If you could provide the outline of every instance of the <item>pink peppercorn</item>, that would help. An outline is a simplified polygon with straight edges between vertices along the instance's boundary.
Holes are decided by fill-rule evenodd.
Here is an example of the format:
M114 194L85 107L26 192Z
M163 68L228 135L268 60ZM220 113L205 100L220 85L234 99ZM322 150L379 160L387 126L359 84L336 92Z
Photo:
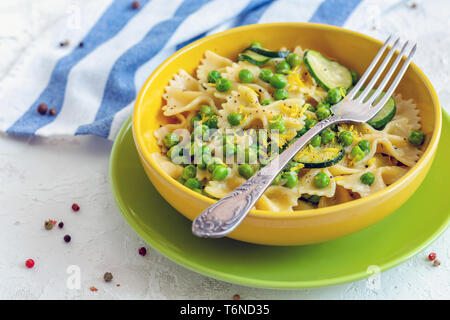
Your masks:
M25 264L27 268L31 268L33 267L35 263L33 259L30 259L26 260Z

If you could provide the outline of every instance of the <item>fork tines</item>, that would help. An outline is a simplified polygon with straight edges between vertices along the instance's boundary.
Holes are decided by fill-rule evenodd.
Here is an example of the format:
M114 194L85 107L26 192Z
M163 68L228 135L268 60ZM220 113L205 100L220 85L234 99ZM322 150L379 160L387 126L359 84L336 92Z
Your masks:
M377 81L392 58L400 42L400 38L398 37L394 38L391 34L388 38L373 60L370 65L352 90L347 94L347 98L364 103L372 104L380 95L388 83L398 66L403 57L406 56L403 64L386 92L386 93L374 107L373 114L374 116L378 111L378 109L382 107L393 93L405 72L416 50L417 45L414 43L409 50L409 55L404 54L409 46L409 41L405 42L400 52L397 56L378 87L374 93L370 95L370 93ZM391 44L391 40L394 40L392 47L388 50L386 55L375 73L360 95L356 99L355 97L369 77L369 76L375 68L387 47Z

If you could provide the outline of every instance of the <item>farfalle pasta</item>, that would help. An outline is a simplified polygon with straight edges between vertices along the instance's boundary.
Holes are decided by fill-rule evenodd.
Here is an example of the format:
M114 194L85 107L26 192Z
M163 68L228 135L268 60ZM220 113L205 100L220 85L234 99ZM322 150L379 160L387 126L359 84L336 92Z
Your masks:
M171 120L153 133L161 147L161 153L152 154L154 159L168 175L195 191L215 199L222 198L244 182L290 145L296 139L320 121L331 116L331 106L346 98L345 94L358 80L357 73L313 50L304 50L297 45L291 52L284 48L276 52L263 48L255 42L237 56L236 60L221 56L211 51L206 51L194 75L182 70L175 74L165 89L162 113ZM295 156L255 205L256 210L285 211L304 210L332 206L367 196L389 186L404 175L420 158L424 135L421 131L421 120L415 102L394 94L374 118L363 124L342 123L327 129L312 139L307 146Z

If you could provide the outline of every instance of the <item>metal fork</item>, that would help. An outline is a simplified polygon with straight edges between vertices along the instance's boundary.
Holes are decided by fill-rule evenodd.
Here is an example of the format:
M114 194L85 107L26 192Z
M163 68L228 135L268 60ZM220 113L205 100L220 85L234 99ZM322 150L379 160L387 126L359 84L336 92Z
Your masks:
M364 123L374 117L381 109L393 93L404 74L416 50L416 44L413 45L396 76L389 87L386 93L376 104L372 106L386 86L406 52L408 42L407 40L375 92L370 96L370 92L391 59L401 39L396 38L391 48L369 82L359 96L356 96L376 66L386 49L394 38L390 35L363 75L354 87L343 100L331 108L332 116L319 122L298 139L288 148L244 183L229 194L206 209L192 223L192 233L201 237L209 237L216 238L225 236L234 230L243 220L251 209L277 176L288 163L312 138L331 125L343 122L349 122Z

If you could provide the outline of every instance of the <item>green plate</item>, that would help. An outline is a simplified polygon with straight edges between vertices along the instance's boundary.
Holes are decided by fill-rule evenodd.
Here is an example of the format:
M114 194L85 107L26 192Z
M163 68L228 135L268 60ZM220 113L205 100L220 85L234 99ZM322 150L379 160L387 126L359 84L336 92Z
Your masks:
M335 240L313 245L290 247L274 247L250 244L229 239L202 239L191 235L191 222L175 210L161 197L148 179L140 163L132 136L130 120L125 123L114 144L110 162L110 170L112 189L118 206L127 221L148 244L173 261L189 269L214 278L243 285L255 287L287 289L308 288L331 285L357 280L370 276L367 271L368 267L374 265L379 267L381 271L391 268L414 256L425 248L445 230L449 222L450 197L444 195L444 190L448 190L450 149L445 147L450 146L450 118L444 114L443 129L440 144L435 161L427 177L416 193L398 210L380 222L360 232Z

